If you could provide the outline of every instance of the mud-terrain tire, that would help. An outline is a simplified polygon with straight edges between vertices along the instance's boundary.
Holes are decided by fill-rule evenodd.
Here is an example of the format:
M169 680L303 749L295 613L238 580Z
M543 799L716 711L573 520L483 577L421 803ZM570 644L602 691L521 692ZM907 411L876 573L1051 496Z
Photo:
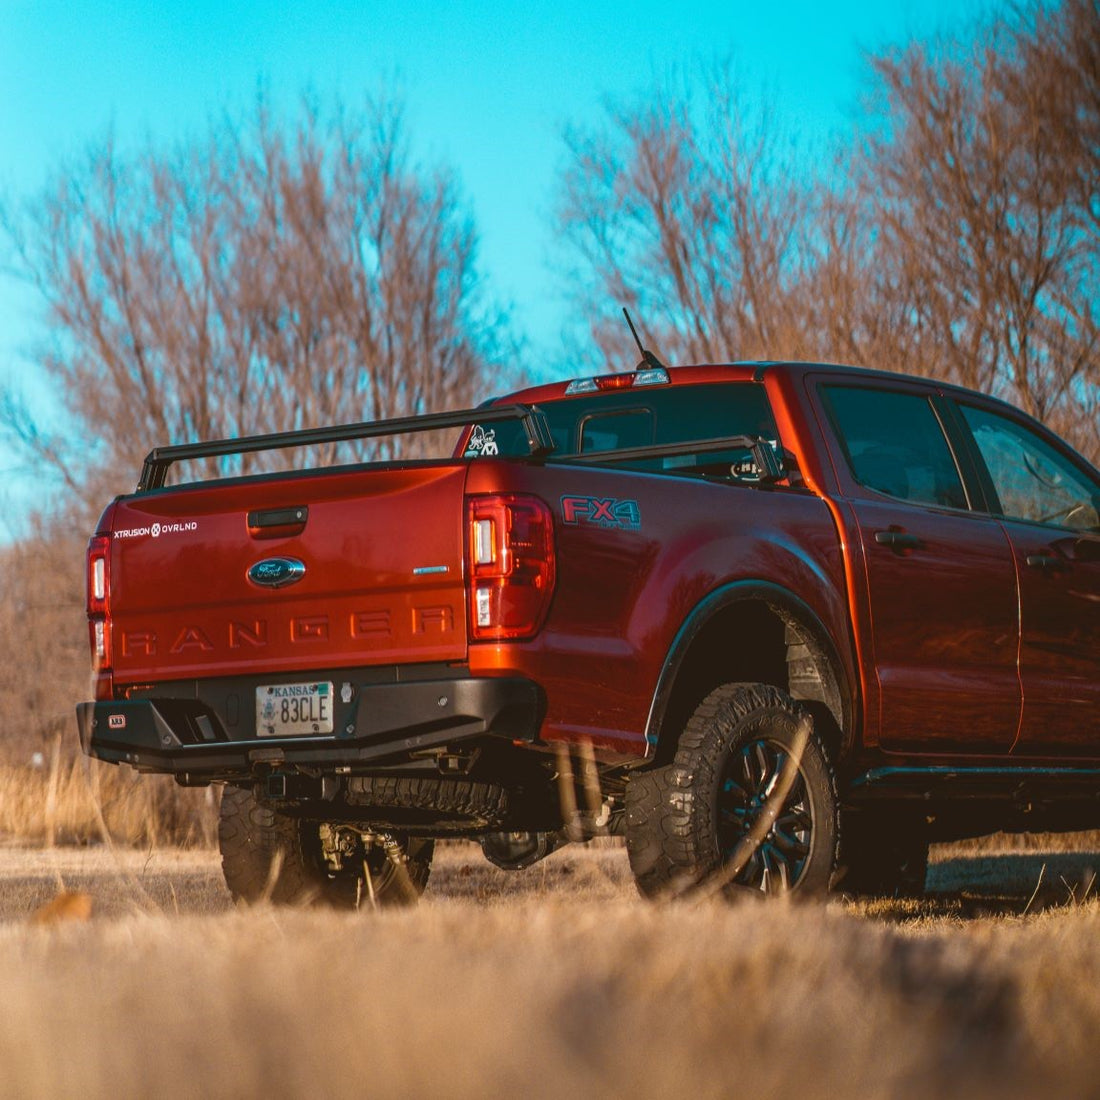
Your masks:
M357 869L346 868L338 874L330 873L321 857L319 823L279 814L257 802L251 791L227 786L223 791L218 832L224 878L235 901L251 903L267 899L276 904L301 905L319 904L348 909L369 905L371 888L377 905L394 906L414 904L427 885L434 845L432 839L410 838L404 844L404 863L399 869L378 845L366 852L371 874L369 889L361 864Z
M726 684L712 691L696 709L683 730L673 763L631 775L626 791L627 843L630 864L641 894L651 897L674 895L712 888L734 899L752 893L769 895L790 892L802 897L826 894L836 865L838 841L838 813L834 772L808 713L779 688L758 684ZM800 759L791 756L802 745ZM760 837L755 847L747 838Z
M841 876L838 886L842 892L854 896L873 896L899 898L917 898L924 895L930 843L920 822L901 817L871 812L854 812L845 816L842 823L840 856Z

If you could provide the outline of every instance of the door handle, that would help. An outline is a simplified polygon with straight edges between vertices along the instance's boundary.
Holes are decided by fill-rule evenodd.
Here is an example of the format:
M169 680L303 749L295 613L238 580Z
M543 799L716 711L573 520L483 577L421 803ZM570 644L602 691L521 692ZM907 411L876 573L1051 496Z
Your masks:
M1026 557L1026 564L1030 567L1045 570L1059 570L1066 567L1066 563L1064 559L1058 556L1043 554L1031 554Z
M921 548L923 543L919 536L902 531L894 530L876 531L874 535L876 543L889 547L896 552Z

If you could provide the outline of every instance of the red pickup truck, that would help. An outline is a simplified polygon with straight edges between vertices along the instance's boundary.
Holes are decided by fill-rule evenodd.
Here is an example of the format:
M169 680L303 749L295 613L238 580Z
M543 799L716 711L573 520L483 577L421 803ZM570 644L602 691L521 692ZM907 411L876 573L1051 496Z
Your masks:
M532 388L470 411L156 449L148 456L137 491L108 505L88 549L88 609L97 698L77 707L81 742L90 755L192 784L224 784L220 836L226 880L236 898L319 899L340 905L409 900L425 887L435 838L474 837L497 865L521 869L566 841L623 834L640 891L920 891L930 841L1004 831L1100 827L1100 473L1041 425L997 400L933 381L825 364L751 363L664 369L648 356L635 371ZM452 458L434 461L363 460L381 436L446 430L459 440ZM360 449L354 462L248 475L245 463L255 452L303 448L315 459L347 441ZM172 468L202 472L221 462L219 476L166 487Z

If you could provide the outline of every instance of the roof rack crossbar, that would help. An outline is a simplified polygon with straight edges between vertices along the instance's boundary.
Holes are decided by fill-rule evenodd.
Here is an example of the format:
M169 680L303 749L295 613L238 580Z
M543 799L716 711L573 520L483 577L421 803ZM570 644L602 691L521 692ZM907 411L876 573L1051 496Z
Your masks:
M421 432L519 419L523 424L531 457L548 455L555 447L543 414L537 406L521 404L506 405L299 430L159 447L154 449L146 456L137 489L138 493L164 488L169 468L175 463L189 460L324 444L392 435Z

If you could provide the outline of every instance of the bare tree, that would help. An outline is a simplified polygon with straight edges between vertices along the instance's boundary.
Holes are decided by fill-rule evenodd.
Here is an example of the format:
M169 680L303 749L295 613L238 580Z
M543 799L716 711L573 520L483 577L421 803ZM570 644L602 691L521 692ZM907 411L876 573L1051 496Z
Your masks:
M339 107L326 114L307 101L287 125L263 101L245 122L219 121L203 137L167 150L149 143L135 155L123 155L111 139L99 144L25 209L5 212L3 220L25 272L43 295L50 338L39 357L69 417L65 432L50 432L8 393L2 421L24 446L61 473L70 489L87 499L131 487L140 457L151 445L423 412L473 402L488 370L507 370L510 350L501 315L488 305L476 267L477 236L449 172L426 173L411 164L399 107L382 99L355 113ZM243 469L288 458L268 456L218 468Z
M1030 1L1004 15L988 16L957 36L910 43L869 58L874 90L859 142L812 162L784 137L771 110L752 108L751 94L728 65L699 70L692 79L661 83L636 103L611 107L602 133L572 132L560 208L560 226L573 258L574 293L603 353L627 350L618 318L619 304L635 307L668 357L682 361L767 357L833 359L942 377L1007 397L1070 436L1087 454L1099 455L1100 366L1100 7L1097 0Z
M620 306L632 307L666 357L683 362L721 361L766 354L795 355L802 351L807 333L791 290L800 280L811 188L799 183L789 142L768 104L756 106L731 63L721 63L668 79L632 104L607 104L607 126L599 132L573 131L566 135L570 161L564 177L558 215L563 238L574 258L575 296L599 351L612 358L625 351Z
M68 743L68 755L75 750L74 701L88 697L91 689L87 631L82 594L84 532L59 523L44 526L37 522L22 541L0 548L0 681L0 713L3 717L3 736L0 740L0 763L29 763L35 751L48 760L60 740Z
M1095 150L1071 133L1096 105L1096 73L1090 86L1071 75L1072 57L1050 49L1050 40L1070 40L1069 22L1092 11L1092 41L1099 31L1094 0L1069 0L1060 7L1028 9L980 26L970 38L913 44L872 58L885 114L865 146L858 196L871 225L861 240L866 276L862 310L902 307L900 321L883 348L891 366L940 376L1012 399L1034 415L1071 432L1085 451L1097 452L1095 417L1081 418L1081 408L1095 409L1100 238L1097 232ZM866 327L857 311L850 327L856 332Z
M1056 410L1052 418L1096 460L1100 461L1100 261L1100 0L1065 0L1051 9L1040 7L1032 20L1025 20L1015 39L1022 60L1017 97L1033 90L1037 123L1059 153L1055 170L1065 194L1066 217L1074 251L1071 273L1063 296L1065 357L1081 359L1080 378L1073 383L1071 397Z

